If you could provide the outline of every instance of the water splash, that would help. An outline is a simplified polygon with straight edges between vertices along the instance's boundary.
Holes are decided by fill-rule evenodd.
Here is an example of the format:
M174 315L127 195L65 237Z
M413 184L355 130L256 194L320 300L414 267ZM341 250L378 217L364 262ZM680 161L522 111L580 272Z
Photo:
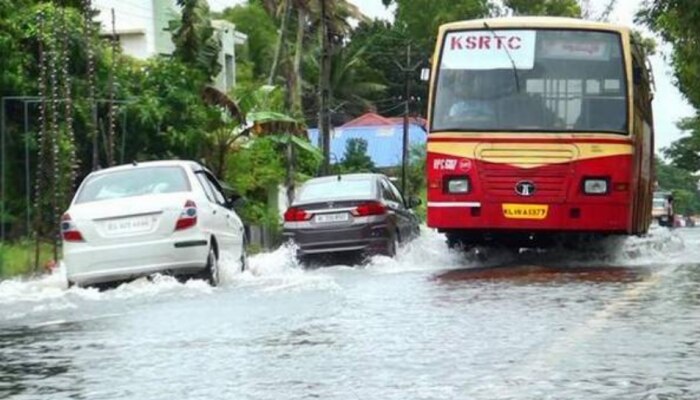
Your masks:
M172 295L185 297L211 294L220 291L248 288L265 293L306 290L339 290L338 277L345 272L379 274L443 271L476 267L492 267L504 265L563 265L577 267L592 265L641 266L679 264L697 261L700 257L700 236L656 227L643 237L615 238L604 241L595 249L514 252L496 248L478 249L466 254L448 249L444 236L423 226L420 237L400 248L396 258L376 256L363 266L340 265L310 270L299 264L295 256L296 249L291 245L284 245L275 250L250 257L248 270L241 272L239 260L222 260L220 267L222 278L221 288L213 288L201 280L191 280L183 283L172 277L157 275L121 285L115 289L101 292L95 289L67 288L65 269L61 264L53 273L35 278L13 279L0 282L0 320L17 318L29 312L48 312L50 308L69 309L82 302L160 297ZM44 307L39 303L51 303Z

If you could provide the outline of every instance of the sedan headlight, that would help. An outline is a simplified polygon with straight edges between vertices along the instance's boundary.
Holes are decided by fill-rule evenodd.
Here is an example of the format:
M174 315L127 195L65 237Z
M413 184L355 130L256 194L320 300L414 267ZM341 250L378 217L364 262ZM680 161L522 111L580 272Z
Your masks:
M602 178L590 178L588 179L584 179L583 186L583 190L585 194L597 195L601 195L609 193L609 180Z
M446 187L448 193L453 194L465 194L470 192L470 182L468 177L454 177L452 178L448 178Z

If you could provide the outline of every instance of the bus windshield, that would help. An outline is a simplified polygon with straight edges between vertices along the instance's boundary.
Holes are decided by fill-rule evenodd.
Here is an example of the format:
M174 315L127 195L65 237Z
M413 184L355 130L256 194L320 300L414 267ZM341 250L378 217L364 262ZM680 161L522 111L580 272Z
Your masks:
M433 95L434 99L431 131L517 131L565 133L578 132L617 133L624 134L628 133L627 102L627 87L620 35L612 32L573 30L538 29L534 30L489 29L486 25L483 30L449 31L444 37Z

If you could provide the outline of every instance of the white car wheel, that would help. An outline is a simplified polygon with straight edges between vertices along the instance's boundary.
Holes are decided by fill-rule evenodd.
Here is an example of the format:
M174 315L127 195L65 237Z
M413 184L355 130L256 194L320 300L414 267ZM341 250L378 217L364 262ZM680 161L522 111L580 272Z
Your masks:
M243 272L249 268L249 265L247 253L247 242L244 238L242 245L240 261L241 267L241 272Z
M213 247L211 247L207 259L207 265L204 272L206 280L213 286L218 286L220 282L220 277L219 264Z

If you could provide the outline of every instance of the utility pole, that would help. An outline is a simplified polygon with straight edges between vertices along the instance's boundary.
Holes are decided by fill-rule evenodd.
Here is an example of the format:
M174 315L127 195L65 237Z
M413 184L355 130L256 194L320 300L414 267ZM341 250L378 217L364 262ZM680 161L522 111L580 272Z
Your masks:
M115 97L115 75L117 52L117 43L116 26L115 9L111 8L111 54L112 58L110 67L109 78L109 97L110 101L108 105L108 125L106 142L107 166L110 167L115 164L114 149L114 142L116 123L116 108L114 103Z
M330 170L330 123L329 114L330 92L330 66L331 68L330 48L331 44L329 40L328 11L326 0L319 0L321 8L321 65L319 83L319 96L320 100L318 125L319 129L319 135L322 139L322 149L323 155L322 174L327 175Z
M99 167L98 138L98 113L96 101L95 56L95 51L93 37L92 5L91 0L83 0L82 7L83 5L84 31L87 55L87 70L88 92L88 102L90 106L90 117L87 129L89 133L88 136L92 141L92 171L96 171Z
M411 44L409 43L406 49L406 64L402 65L395 61L395 63L405 74L405 87L404 104L403 127L402 156L401 183L401 188L404 196L408 195L407 190L407 175L409 156L409 120L411 96L411 82L412 74L420 65L423 61L419 61L413 65L411 65Z

